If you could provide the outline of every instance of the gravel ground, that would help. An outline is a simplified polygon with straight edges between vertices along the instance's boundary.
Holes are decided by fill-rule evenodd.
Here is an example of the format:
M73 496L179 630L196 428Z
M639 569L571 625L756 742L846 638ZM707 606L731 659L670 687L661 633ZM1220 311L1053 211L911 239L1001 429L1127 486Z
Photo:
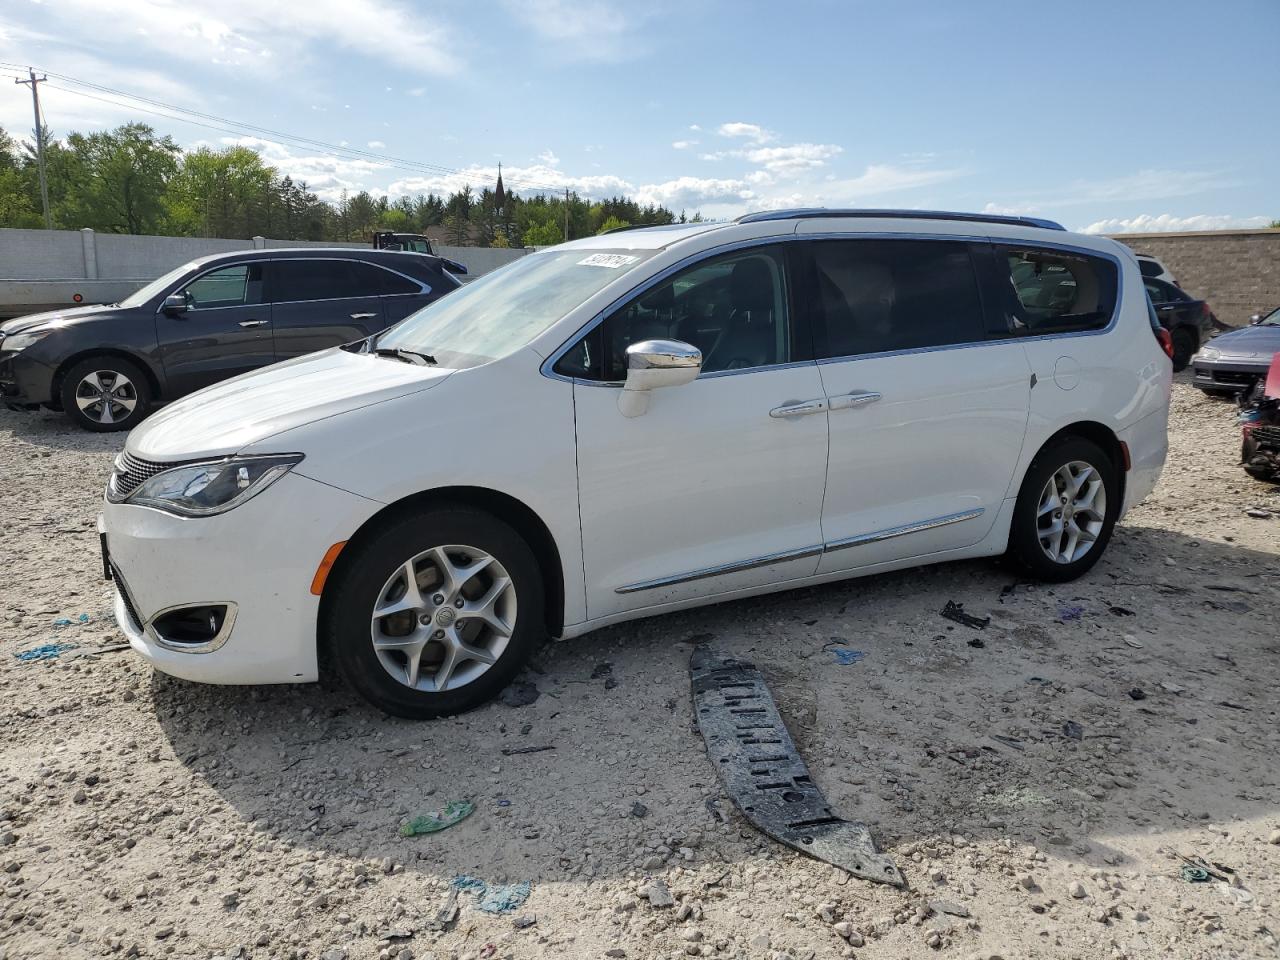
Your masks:
M0 501L0 698L0 959L91 956L308 958L665 957L1262 957L1280 954L1280 615L1280 489L1253 482L1238 468L1234 407L1175 385L1171 459L1157 492L1119 527L1107 555L1086 579L1058 588L1019 583L991 562L964 562L864 579L635 623L544 648L529 675L542 695L525 707L497 703L454 720L418 724L385 718L340 688L207 688L166 678L117 645L92 522L119 437L75 433L56 415L0 412L0 462L7 478ZM692 642L705 638L760 665L813 774L839 813L864 820L909 877L911 891L868 885L761 838L724 801L690 719L687 664ZM508 914L488 914L464 891L454 925L435 924L458 874L497 884L531 882L529 900ZM476 813L442 833L402 839L400 824L460 797L475 801ZM1230 882L1185 883L1177 854L1204 857ZM979 632L938 616L948 598L992 622ZM49 662L23 663L12 654L53 641L80 645ZM867 656L846 666L823 647L835 637Z

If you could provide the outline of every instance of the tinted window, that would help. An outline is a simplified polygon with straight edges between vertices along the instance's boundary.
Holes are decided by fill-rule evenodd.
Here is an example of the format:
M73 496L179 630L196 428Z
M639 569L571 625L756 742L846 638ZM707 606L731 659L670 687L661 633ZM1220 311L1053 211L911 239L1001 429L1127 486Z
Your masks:
M1145 278L1151 278L1158 277L1163 272L1160 264L1152 260L1139 257L1138 262L1142 276Z
M637 296L571 349L556 366L557 371L569 376L616 381L625 379L627 346L649 339L668 339L691 343L703 353L703 372L754 368L788 362L792 356L784 261L774 249L754 249L702 261Z
M816 307L826 344L819 344L819 356L838 357L978 341L985 338L983 311L978 286L967 245L961 242L900 240L831 240L812 243Z
M420 286L406 277L369 263L352 261L347 264L354 277L352 296L365 296L410 294L422 292Z
M1007 261L1014 297L1014 327L1030 333L1065 332L1102 328L1109 322L1115 307L1117 288L1117 271L1113 263L1100 257L1057 251L1023 248L1001 247L1001 254Z
M1153 303L1161 303L1166 302L1169 298L1167 292L1161 288L1160 284L1148 278L1144 284L1146 290L1150 298Z
M1183 291L1169 283L1161 280L1148 279L1143 281L1148 293L1154 303L1176 302L1190 300L1189 296Z
M211 271L196 279L186 287L185 292L191 309L204 309L257 304L262 303L262 277L263 271L262 264L255 263L230 266Z
M275 302L291 302L350 297L354 295L353 287L354 281L346 267L347 261L313 259L275 260L271 299Z

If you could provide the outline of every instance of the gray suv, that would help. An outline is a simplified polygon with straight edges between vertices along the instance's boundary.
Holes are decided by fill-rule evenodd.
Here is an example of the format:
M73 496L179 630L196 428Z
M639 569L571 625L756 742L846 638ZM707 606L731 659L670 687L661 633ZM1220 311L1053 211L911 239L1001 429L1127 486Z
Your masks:
M196 259L155 280L118 304L87 306L22 317L0 325L0 395L8 407L62 409L75 424L92 431L128 430L142 420L155 402L171 400L214 383L286 359L365 338L389 326L460 286L438 257L406 252L314 248L241 251Z

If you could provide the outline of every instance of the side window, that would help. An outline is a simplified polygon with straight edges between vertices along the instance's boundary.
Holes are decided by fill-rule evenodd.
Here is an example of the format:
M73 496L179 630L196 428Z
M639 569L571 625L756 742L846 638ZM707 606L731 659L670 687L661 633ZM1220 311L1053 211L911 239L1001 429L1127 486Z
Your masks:
M314 259L274 260L274 276L272 286L272 301L279 303L344 298L354 296L352 289L354 281L346 266L348 261Z
M353 276L351 289L347 295L356 297L386 295L413 294L421 292L421 286L401 275L367 262L348 261L347 265Z
M1144 284L1146 290L1152 302L1157 304L1166 302L1170 299L1167 293L1158 282L1148 279Z
M574 345L556 365L556 371L566 376L609 381L625 380L627 346L649 339L667 339L688 342L703 352L703 373L761 367L789 362L792 356L791 331L787 305L786 271L782 254L773 248L756 248L705 260L692 266L635 297Z
M1161 265L1155 261L1139 257L1138 262L1141 274L1145 278L1154 278L1159 276L1162 272Z
M955 241L899 240L825 240L811 244L814 267L815 309L821 320L825 343L819 346L819 356L829 358L980 341L986 337L982 304L978 284L967 244Z
M1010 278L1016 301L1014 305L1018 322L1014 324L1032 334L1082 331L1104 327L1110 320L1115 308L1117 291L1117 272L1114 264L1100 257L1041 249L1001 247L1001 256L1007 259Z
M259 304L263 302L263 265L259 263L229 266L206 273L188 285L184 291L191 309L206 309Z

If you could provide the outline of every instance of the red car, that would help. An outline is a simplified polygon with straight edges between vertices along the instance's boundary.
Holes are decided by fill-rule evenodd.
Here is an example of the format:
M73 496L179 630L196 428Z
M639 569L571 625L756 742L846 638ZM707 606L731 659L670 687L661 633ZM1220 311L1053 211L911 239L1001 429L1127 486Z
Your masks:
M1256 479L1280 482L1280 353L1276 353L1272 360L1265 383L1260 386L1257 397L1241 412L1240 419L1242 426L1242 463L1247 473Z

